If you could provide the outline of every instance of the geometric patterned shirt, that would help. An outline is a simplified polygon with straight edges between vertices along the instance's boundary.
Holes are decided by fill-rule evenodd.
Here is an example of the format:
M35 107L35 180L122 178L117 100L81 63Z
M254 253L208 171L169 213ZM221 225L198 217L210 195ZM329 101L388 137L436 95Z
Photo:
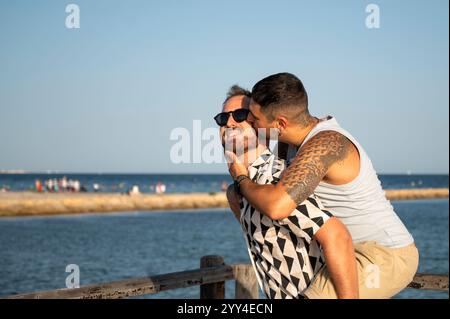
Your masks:
M269 299L294 299L303 298L302 294L309 285L314 277L324 264L324 260L322 250L314 235L332 215L324 209L320 202L315 196L312 195L302 203L286 218L279 220L273 220L264 215L251 206L243 196L240 205L241 216L240 221L246 241L249 255L261 289ZM249 176L256 184L276 184L285 168L285 161L276 157L270 150L266 150L261 155L249 168Z

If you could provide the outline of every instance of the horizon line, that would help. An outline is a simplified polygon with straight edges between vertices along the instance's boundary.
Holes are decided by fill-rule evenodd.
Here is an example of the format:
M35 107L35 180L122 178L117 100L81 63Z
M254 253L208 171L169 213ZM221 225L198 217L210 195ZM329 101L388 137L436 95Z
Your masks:
M225 172L180 172L176 173L172 172L129 172L107 171L103 172L75 171L61 171L53 170L39 171L17 170L0 170L0 175L21 175L42 174L46 174L50 175L53 174L57 175L66 174L75 175L75 174L98 175L230 175ZM407 176L418 175L449 175L449 172L437 172L433 173L419 172L413 172L410 171L406 172L377 172L378 175L403 175Z

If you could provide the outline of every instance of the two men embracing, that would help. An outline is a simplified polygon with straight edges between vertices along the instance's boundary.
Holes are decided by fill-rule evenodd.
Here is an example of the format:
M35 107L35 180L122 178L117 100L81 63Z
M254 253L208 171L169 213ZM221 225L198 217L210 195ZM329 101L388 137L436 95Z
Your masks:
M354 137L340 126L334 117L316 118L309 113L307 93L302 83L294 74L280 73L265 78L255 84L251 92L236 86L231 88L223 104L222 112L216 115L215 120L219 126L230 173L235 182L227 189L227 196L231 209L241 224L250 257L261 288L268 298L316 299L335 298L390 298L406 287L412 280L418 268L419 255L413 239L387 199L369 157ZM267 138L275 136L278 141L277 151L270 151Z

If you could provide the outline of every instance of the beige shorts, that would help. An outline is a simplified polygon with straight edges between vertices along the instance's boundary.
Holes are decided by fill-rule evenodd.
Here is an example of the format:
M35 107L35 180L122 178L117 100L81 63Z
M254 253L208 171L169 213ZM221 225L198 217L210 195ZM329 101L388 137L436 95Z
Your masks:
M413 279L418 267L419 259L419 254L415 244L413 244L400 248L390 248L379 245L373 241L354 244L357 264L359 284L359 297L362 299L381 299L390 298L405 288ZM311 284L303 294L310 299L336 299L337 295L335 289L325 265L317 274L314 278Z

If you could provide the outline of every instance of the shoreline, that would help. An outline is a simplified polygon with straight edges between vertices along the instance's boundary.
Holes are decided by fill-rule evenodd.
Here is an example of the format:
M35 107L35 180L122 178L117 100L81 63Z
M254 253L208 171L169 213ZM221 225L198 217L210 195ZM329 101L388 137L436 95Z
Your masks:
M225 192L213 193L188 193L166 194L159 195L155 194L145 194L131 195L116 193L45 193L23 192L0 193L0 217L15 217L60 215L119 212L183 210L188 209L229 208ZM433 189L399 189L385 190L387 198L392 201L400 200L436 199L449 197L449 188L435 188Z

